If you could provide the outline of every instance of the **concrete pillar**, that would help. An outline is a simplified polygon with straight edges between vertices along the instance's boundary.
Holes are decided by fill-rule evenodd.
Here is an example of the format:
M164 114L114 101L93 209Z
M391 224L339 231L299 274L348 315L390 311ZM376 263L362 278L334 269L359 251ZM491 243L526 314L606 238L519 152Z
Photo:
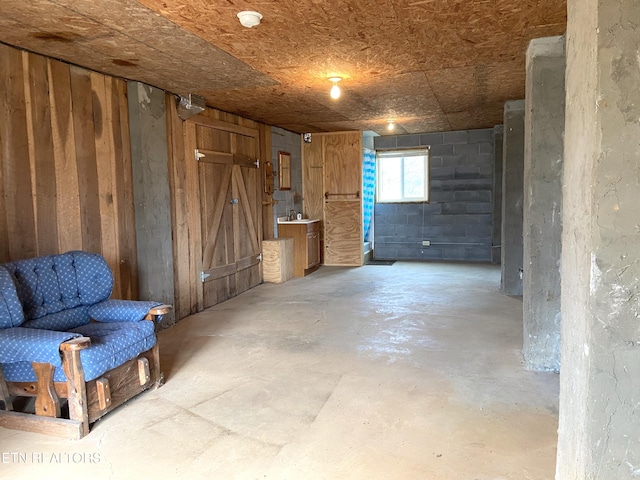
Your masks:
M556 480L590 479L611 480L640 478L640 139L640 67L638 57L639 46L640 3L634 0L568 0L565 154L563 203L562 294L562 370L560 377L560 418Z
M560 273L562 222L562 179L564 148L565 98L565 70L566 64L564 37L552 37L532 40L527 51L526 76L523 227L523 352L525 369L539 371L560 371Z
M522 295L522 282L521 273L523 258L523 179L524 157L524 122L525 104L524 100L505 102L504 117L502 204L501 291L509 295Z
M174 304L174 289L171 210L169 183L165 91L137 82L128 82L128 98L132 161L133 191L135 207L137 252L140 299L155 300L170 304ZM162 326L166 327L174 323L173 312L163 318Z
M500 264L501 258L502 198L502 180L503 158L503 150L504 128L503 124L494 127L493 133L494 153L493 197L492 232L492 244L491 261L495 264Z

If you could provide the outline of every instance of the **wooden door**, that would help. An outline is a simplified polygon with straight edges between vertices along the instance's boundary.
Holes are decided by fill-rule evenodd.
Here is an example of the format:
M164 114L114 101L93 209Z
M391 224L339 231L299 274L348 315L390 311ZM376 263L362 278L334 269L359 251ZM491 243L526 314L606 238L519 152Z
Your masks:
M324 264L329 265L352 266L361 266L363 262L362 203L362 144L360 132L340 132L323 135L324 171Z
M193 153L198 160L198 178L200 193L200 207L202 256L200 277L204 309L245 291L259 284L261 279L260 261L261 243L261 185L257 161L258 144L256 138L203 125L196 125L196 148Z

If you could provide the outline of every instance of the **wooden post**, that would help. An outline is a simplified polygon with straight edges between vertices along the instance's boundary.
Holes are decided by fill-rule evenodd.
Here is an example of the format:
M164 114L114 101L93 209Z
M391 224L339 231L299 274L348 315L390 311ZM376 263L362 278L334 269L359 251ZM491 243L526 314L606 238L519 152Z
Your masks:
M90 345L90 338L86 337L80 337L68 341L61 344L60 349L63 354L63 365L65 373L67 377L68 393L68 402L70 419L80 422L81 426L80 431L80 437L85 436L89 431L87 400L84 372L80 358L80 351Z

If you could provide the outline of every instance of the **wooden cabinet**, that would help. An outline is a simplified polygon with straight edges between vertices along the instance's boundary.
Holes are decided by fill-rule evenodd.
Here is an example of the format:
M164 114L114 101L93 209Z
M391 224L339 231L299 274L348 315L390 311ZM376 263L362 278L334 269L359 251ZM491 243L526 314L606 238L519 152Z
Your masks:
M316 270L320 264L320 221L314 221L307 223L282 223L278 225L279 238L285 238L289 237L294 239L294 276L299 277L305 276Z

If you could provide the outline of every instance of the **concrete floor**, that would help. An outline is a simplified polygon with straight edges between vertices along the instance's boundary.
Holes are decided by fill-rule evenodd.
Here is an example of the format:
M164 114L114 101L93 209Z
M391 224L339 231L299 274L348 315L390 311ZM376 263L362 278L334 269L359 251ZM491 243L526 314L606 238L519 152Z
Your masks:
M527 372L522 369L522 301L499 293L500 269L486 264L397 263L392 266L367 266L357 269L323 268L307 278L292 280L282 285L265 284L186 320L160 334L162 364L167 383L158 390L147 392L97 422L88 436L76 442L0 428L1 473L4 478L70 478L102 478L313 479L472 479L550 480L554 476L556 445L558 378L556 374Z

